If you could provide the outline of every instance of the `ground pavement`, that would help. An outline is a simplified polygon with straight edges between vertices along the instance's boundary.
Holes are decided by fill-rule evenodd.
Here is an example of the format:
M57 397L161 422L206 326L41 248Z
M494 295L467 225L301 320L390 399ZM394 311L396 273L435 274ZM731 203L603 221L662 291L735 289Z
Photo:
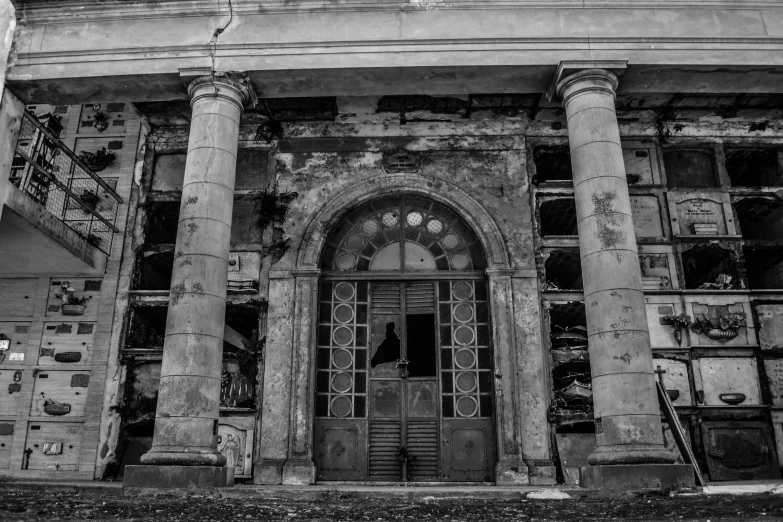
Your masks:
M207 494L179 492L175 495L124 493L117 484L95 483L68 485L52 483L23 484L8 482L0 484L0 521L61 520L186 521L378 521L494 521L675 520L723 521L728 520L783 520L783 483L754 486L708 488L682 492L647 491L643 492L611 493L567 488L430 488L402 487L384 488L319 486L306 488L263 488L242 486Z

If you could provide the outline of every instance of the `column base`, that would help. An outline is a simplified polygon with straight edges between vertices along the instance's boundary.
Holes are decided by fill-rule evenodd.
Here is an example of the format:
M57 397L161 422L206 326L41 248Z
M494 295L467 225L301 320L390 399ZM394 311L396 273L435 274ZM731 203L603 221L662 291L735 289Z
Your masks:
M580 486L584 488L595 489L629 490L634 489L670 489L694 487L695 483L694 471L691 465L683 464L633 464L631 465L609 465L587 466L580 468Z
M261 459L254 464L253 479L254 484L274 485L278 485L282 484L283 476L283 467L286 461L283 459Z
M287 485L310 485L316 483L316 468L312 460L306 459L298 460L290 459L284 464L282 471L282 484Z
M233 471L225 467L203 466L167 466L145 465L130 465L125 467L123 485L123 489L184 489L207 490L225 487L232 487L234 483Z

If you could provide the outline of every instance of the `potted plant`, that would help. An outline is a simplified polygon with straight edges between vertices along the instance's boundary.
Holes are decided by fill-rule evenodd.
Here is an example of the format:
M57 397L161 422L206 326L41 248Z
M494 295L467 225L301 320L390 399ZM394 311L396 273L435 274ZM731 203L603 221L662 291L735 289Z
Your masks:
M671 325L674 329L674 337L680 347L683 339L682 330L690 327L692 323L691 317L688 314L682 313L678 315L668 315L663 317L665 324Z
M415 457L408 455L406 448L403 446L399 448L398 455L398 460L401 464L401 482L408 482L408 464L413 461Z
M83 207L90 210L95 210L99 197L94 191L85 189L80 196L80 199Z
M85 165L94 172L98 172L103 170L114 162L116 156L114 152L108 150L104 147L103 147L95 152L83 151L79 152L78 156Z
M100 132L102 132L108 128L107 117L105 113L100 111L96 111L93 117L93 126Z
M733 313L726 315L720 315L715 322L705 315L696 318L691 328L695 331L704 335L711 339L724 343L737 337L739 333L739 329L746 326L745 321L745 313Z
M61 313L64 315L83 315L86 307L86 302L90 298L86 296L80 297L75 297L75 289L71 287L69 282L65 281L61 284L61 291L56 293L54 296L62 300Z

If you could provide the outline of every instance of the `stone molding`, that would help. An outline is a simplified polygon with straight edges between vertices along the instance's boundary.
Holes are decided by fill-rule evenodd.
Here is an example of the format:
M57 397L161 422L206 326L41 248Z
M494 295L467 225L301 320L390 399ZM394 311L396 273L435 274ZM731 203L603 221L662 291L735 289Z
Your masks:
M172 0L158 3L154 11L150 10L147 4L116 5L109 9L102 2L95 2L91 5L76 1L26 3L18 8L19 16L36 23L61 20L62 16L71 14L102 20L115 20L129 17L134 19L151 18L178 18L184 16L228 16L232 10L234 15L303 13L318 12L347 12L404 11L426 10L427 4L417 6L412 2L402 3L407 9L401 8L400 2L385 1L350 0L327 7L319 0L303 0L294 4L280 0L269 2L261 6L248 2L233 2L231 9L203 0ZM774 10L783 6L783 2L758 0L754 1L730 0L719 2L712 0L693 0L681 2L677 0L657 0L653 6L660 9L700 9L711 8L753 10ZM432 8L455 10L512 10L538 8L551 9L553 3L539 0L488 0L479 2L472 0L452 0L445 5L435 1L429 3ZM600 0L566 0L558 3L556 8L566 10L605 9L607 2ZM639 8L639 2L629 1L612 3L611 7L620 9Z
M509 259L502 234L494 220L479 202L469 194L453 184L443 180L411 174L388 174L366 179L341 192L323 204L311 219L303 235L304 239L298 251L296 265L297 269L317 269L321 252L329 232L324 225L330 226L336 224L348 211L376 198L395 193L406 193L424 196L452 207L472 228L476 234L487 257L488 270L509 268Z

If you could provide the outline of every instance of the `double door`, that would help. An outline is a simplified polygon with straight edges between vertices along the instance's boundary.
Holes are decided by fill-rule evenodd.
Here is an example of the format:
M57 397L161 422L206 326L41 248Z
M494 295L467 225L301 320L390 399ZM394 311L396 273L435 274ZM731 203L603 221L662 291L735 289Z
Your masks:
M323 282L320 294L314 454L320 480L363 480L398 481L402 479L402 461L407 460L407 479L413 481L479 481L492 479L494 464L492 368L485 282L474 281L406 282Z

